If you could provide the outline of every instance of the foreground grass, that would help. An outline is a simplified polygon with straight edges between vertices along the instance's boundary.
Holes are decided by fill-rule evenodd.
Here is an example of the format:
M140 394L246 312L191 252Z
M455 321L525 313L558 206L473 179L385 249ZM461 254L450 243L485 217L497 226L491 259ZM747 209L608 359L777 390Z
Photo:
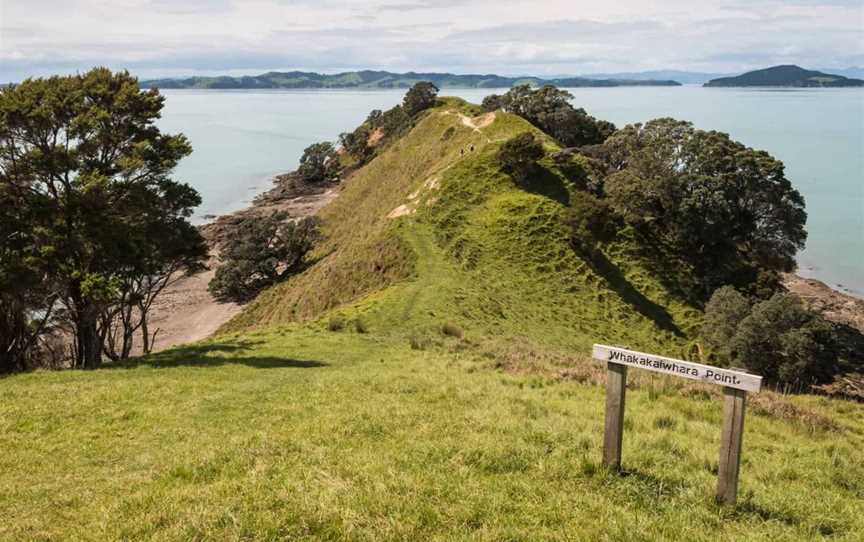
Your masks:
M368 335L292 327L227 339L161 354L139 363L92 372L36 373L0 379L0 540L378 539L575 540L793 540L825 537L856 540L864 530L864 469L860 452L864 439L864 411L860 405L807 397L792 399L797 405L836 420L836 428L827 431L755 414L747 417L740 506L732 510L713 504L721 413L719 402L644 389L629 392L624 454L625 474L608 473L599 467L604 392L600 386L496 372L456 347L456 338L434 351L420 351Z

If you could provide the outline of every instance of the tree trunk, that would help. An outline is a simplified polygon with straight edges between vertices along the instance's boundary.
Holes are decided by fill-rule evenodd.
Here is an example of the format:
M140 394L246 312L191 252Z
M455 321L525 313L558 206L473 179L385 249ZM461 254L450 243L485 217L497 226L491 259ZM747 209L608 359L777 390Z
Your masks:
M79 311L78 318L76 325L77 347L77 362L86 369L92 369L97 368L101 365L102 359L102 345L101 337L98 331L98 311L91 307L87 307Z
M149 330L147 321L147 317L146 313L142 312L141 320L142 340L143 345L142 352L145 355L150 353L152 348L151 342L151 338L149 335Z

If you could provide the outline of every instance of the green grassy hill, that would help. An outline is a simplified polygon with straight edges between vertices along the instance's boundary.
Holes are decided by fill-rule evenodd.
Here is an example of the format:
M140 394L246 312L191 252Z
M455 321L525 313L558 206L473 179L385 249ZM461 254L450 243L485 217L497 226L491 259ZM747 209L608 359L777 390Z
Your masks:
M340 196L322 212L327 237L309 270L264 293L212 340L89 372L34 372L0 379L0 540L813 540L858 540L864 529L864 405L820 397L760 393L749 398L738 507L721 507L713 502L719 452L721 405L718 388L634 371L627 402L622 473L600 468L604 396L603 369L586 358L591 342L605 341L672 355L695 356L700 312L674 290L675 267L663 268L629 231L603 247L601 264L584 261L572 250L561 217L579 194L573 179L547 160L542 184L522 189L498 169L494 156L501 141L533 127L511 114L482 117L474 106L450 98L422 118L417 126L344 182ZM551 152L555 143L538 132Z
M562 216L573 199L582 195L549 158L543 162L545 170L541 186L522 188L500 170L495 155L502 142L526 130L543 138L550 154L558 149L554 142L524 120L506 113L483 116L467 103L452 98L423 118L413 130L348 179L338 199L322 211L327 241L316 253L317 263L303 274L264 293L225 329L233 332L319 318L323 323L335 314L363 321L374 333L399 340L434 335L447 323L463 329L469 338L528 338L539 346L588 353L591 343L601 341L686 355L694 348L691 337L699 321L699 311L664 285L641 252L641 246L626 234L603 249L609 264L602 268L581 258L572 250Z

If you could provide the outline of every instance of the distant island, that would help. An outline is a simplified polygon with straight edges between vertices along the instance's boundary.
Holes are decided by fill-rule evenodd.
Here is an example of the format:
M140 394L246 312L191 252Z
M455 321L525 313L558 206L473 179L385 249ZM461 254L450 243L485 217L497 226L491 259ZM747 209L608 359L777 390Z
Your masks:
M180 89L318 89L365 88L375 89L388 88L409 88L419 81L429 81L441 88L508 88L520 84L544 85L549 84L561 87L609 87L632 86L680 86L679 82L672 80L594 79L583 77L565 77L545 79L537 77L508 77L491 74L471 74L461 75L446 73L397 73L382 71L363 70L331 74L295 71L287 72L269 72L261 75L233 77L229 76L174 78L147 80L140 82L141 88Z
M748 72L736 77L726 77L714 79L704 84L705 87L860 87L864 86L864 80L845 77L812 70L807 70L795 65L781 65L759 70Z

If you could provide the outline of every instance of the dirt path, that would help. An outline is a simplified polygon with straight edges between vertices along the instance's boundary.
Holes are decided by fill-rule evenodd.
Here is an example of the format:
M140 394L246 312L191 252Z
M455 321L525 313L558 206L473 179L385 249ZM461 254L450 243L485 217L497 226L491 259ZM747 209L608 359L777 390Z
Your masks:
M242 310L242 306L235 303L223 303L214 299L207 289L208 284L215 274L218 259L214 257L208 262L210 269L188 277L181 278L163 291L154 304L149 321L150 332L157 330L154 351L161 351L179 345L194 342L208 337ZM252 206L232 214L223 216L200 228L213 250L231 234L234 226L244 219L284 210L293 218L301 218L315 214L338 195L338 188L331 186L321 187L304 185L289 175L277 178L275 187L255 200ZM140 347L140 338L136 337L136 346Z

